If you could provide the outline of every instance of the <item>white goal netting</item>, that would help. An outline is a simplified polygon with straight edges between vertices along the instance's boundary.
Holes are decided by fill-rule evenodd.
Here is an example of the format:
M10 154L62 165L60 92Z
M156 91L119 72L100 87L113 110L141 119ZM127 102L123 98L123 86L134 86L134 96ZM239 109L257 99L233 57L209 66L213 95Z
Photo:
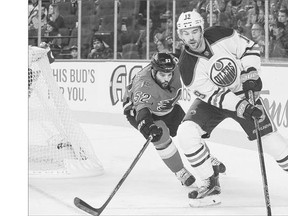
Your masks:
M47 55L47 50L36 47L29 47L28 84L29 108L29 123L28 127L29 135L29 177L78 177L98 175L103 173L103 168L100 162L95 155L94 150L88 138L81 127L79 123L72 118L70 109L53 76Z

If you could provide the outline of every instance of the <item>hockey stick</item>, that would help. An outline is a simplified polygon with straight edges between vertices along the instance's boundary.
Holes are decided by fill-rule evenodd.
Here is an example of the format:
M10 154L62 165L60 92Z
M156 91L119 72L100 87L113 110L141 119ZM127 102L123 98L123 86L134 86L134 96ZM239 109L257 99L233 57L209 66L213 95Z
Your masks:
M263 94L261 95L266 94L270 94L270 91L268 90L262 90L258 92L260 93L258 94ZM240 95L245 93L245 91L238 91L240 92L236 92L235 95Z
M81 199L77 197L74 198L74 202L75 206L84 211L94 216L99 216L109 203L118 190L121 186L125 180L136 164L146 149L153 138L152 136L149 136L142 148L135 158L130 166L118 183L108 198L103 205L99 208L95 208L91 206Z
M255 129L256 133L257 141L258 151L260 162L261 171L263 184L264 193L266 208L267 212L267 216L272 216L271 209L270 198L268 189L268 185L266 171L264 157L263 151L262 142L260 134L259 124L258 120L254 118ZM254 94L252 90L251 89L248 93L249 95L249 99L252 104L255 105L255 98Z

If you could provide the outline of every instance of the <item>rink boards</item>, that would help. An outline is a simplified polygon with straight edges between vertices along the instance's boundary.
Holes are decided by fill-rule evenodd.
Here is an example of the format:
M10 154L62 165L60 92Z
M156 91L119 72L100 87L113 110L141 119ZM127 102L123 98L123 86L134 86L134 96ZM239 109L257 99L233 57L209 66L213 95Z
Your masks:
M99 123L126 126L128 126L126 119L123 116L122 103L125 87L130 81L134 74L147 65L147 62L108 62L55 62L52 64L53 74L62 92L67 100L68 104L74 113L78 121L86 123ZM276 65L262 66L263 90L269 90L269 93L263 94L262 97L275 124L283 135L288 139L288 95L287 97L288 87L287 82L288 78L287 65L277 66ZM180 103L186 111L195 97L189 90L183 89ZM219 126L225 130L231 130L235 132L242 130L237 124L230 120L226 120Z
M141 134L129 125L122 113L122 99L125 87L133 75L147 63L101 62L56 62L52 64L54 76L71 109L80 123L92 144L97 156L102 163L105 171L104 175L90 178L70 179L29 179L29 215L33 216L46 215L86 215L72 204L75 196L81 198L97 208L102 205L133 160L145 141ZM216 216L214 215L228 216L235 215L240 216L262 215L266 214L258 152L249 150L256 149L256 145L249 143L237 124L232 121L225 120L207 142L211 152L225 163L227 168L226 174L220 177L222 192L222 205L204 208L193 208L189 207L187 195L190 190L181 186L175 177L164 165L152 145L149 146L121 188L104 211L103 216L151 215L160 216L167 215L171 216L180 215ZM262 75L265 89L269 89L271 93L263 95L269 111L282 134L288 139L287 126L287 82L288 74L284 67L268 67L263 67ZM287 215L288 209L287 201L288 177L269 155L265 155L265 160L273 215L281 216ZM181 103L186 110L194 97L189 92L184 90ZM190 171L194 174L186 159L183 156L183 162ZM174 139L176 146L179 146L177 139ZM179 148L180 154L182 156L181 148Z

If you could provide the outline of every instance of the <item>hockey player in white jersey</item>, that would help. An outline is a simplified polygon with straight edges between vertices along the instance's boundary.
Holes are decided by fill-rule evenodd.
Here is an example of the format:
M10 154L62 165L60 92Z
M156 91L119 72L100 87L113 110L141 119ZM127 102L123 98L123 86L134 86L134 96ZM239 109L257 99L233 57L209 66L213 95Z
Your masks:
M173 172L183 185L188 186L186 187L192 186L195 181L194 176L185 168L177 148L172 138L176 136L178 127L186 114L178 102L181 96L182 85L181 84L180 75L177 66L178 58L172 54L166 53L155 53L152 58L151 63L136 74L129 85L127 86L123 101L124 114L131 125L140 131L146 139L151 135L154 137L152 141L158 154L169 169ZM225 165L213 156L213 168L215 173L219 173L225 172Z
M182 80L185 86L191 90L197 97L193 102L185 116L183 121L178 130L179 141L185 155L192 166L203 180L204 184L199 190L192 191L188 194L191 207L219 204L221 202L220 197L221 190L219 182L219 176L214 174L211 163L209 151L206 146L203 138L208 138L216 126L226 118L231 118L239 123L251 141L256 139L255 128L253 120L255 118L259 120L260 129L264 151L274 157L277 163L286 171L288 171L288 145L282 136L277 132L275 127L265 108L261 99L257 93L262 89L262 82L259 74L261 70L260 63L260 54L258 45L247 38L239 34L235 30L217 26L209 28L204 31L204 21L200 14L195 11L190 11L181 14L177 22L177 32L180 38L185 44L185 48L181 54L179 61L179 68ZM256 107L249 103L247 94L252 90L257 98Z

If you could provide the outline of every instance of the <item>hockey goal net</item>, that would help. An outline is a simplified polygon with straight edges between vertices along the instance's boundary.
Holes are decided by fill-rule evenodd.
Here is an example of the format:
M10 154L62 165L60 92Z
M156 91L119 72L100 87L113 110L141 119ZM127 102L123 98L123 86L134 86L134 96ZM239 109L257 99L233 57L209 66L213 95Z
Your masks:
M48 59L46 49L35 47L29 47L28 78L29 116L29 123L28 127L29 135L29 177L78 177L98 175L103 174L103 168L100 162L96 156L92 145L78 122L73 119L71 115L71 111L54 78L52 72Z

